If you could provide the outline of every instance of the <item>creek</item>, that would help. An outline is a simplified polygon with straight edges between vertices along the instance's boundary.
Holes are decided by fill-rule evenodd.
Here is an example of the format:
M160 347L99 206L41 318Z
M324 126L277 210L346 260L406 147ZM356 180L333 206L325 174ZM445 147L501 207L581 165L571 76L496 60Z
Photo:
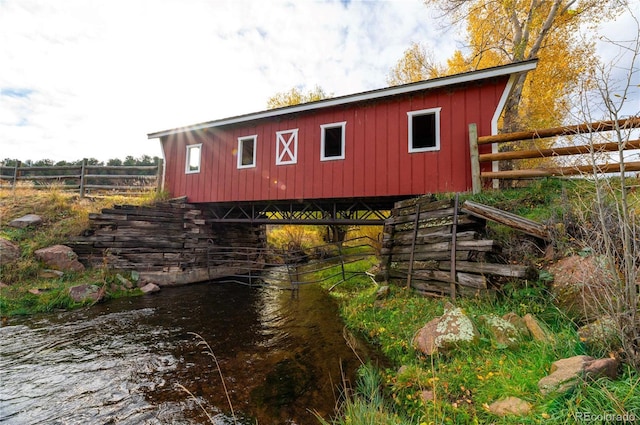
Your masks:
M231 283L211 282L167 289L153 295L118 299L80 310L23 318L11 318L0 330L0 423L7 424L230 424L234 423L227 395L239 424L318 424L314 412L326 419L331 418L342 396L343 382L354 382L354 374L360 362L343 338L343 325L333 299L315 284L303 285L296 292L279 289L273 285L253 287ZM210 344L209 352L194 333ZM221 371L227 391L221 383Z

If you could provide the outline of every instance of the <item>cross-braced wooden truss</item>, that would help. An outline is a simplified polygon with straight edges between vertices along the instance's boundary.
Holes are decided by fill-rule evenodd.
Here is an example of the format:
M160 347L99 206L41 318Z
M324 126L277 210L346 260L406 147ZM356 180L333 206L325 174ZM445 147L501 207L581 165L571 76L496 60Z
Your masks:
M286 224L355 225L381 225L390 215L394 202L403 198L395 197L385 198L299 200L242 202L208 204L203 208L209 212L207 222L214 223Z

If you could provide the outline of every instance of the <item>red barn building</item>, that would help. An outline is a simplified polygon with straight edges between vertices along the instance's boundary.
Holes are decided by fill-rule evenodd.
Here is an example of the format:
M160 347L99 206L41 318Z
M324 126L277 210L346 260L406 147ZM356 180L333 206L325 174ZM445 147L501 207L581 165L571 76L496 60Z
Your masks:
M479 136L494 134L507 97L517 76L537 67L533 60L298 105L232 117L148 134L149 139L160 139L165 160L164 188L174 197L186 196L189 203L221 203L347 199L387 199L433 193L469 191L472 183L467 124L476 122Z

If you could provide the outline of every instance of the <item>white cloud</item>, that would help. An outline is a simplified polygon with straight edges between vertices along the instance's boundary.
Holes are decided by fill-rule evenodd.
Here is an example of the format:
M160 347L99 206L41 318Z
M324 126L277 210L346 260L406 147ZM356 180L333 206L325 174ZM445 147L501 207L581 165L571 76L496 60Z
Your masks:
M2 0L0 4L0 89L0 158L70 160L93 157L103 160L130 155L161 155L157 141L145 139L147 133L264 109L269 96L294 86L309 89L317 85L336 96L385 87L388 72L412 41L419 41L431 46L438 60L445 60L456 47L453 30L445 33L421 0L351 1L346 7L341 1L174 0Z

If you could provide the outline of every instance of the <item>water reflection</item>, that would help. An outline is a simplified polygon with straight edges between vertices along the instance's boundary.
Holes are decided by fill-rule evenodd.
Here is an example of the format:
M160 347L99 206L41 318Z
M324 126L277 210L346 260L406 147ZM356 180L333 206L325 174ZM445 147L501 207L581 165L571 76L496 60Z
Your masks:
M158 295L117 300L88 309L28 319L13 319L0 330L0 422L10 424L184 424L209 423L208 414L216 424L232 423L226 396L213 360L203 350L191 333L199 334L209 343L219 362L232 403L241 423L318 423L309 411L316 411L325 418L332 415L338 394L342 368L349 378L359 363L342 338L342 326L335 306L323 291L314 285L303 286L297 295L271 287L252 288L235 284L207 283L163 290ZM180 383L197 397L197 402L175 385Z

